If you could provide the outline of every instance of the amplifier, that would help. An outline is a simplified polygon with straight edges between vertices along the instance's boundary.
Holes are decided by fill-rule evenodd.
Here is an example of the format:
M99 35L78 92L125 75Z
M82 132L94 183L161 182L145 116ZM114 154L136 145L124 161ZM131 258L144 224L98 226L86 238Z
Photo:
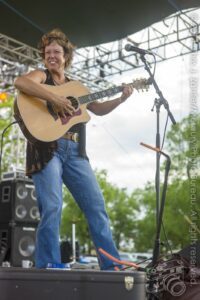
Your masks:
M7 180L0 182L0 224L3 223L19 222L28 223L38 223L39 217L39 213L35 191L34 185L31 180L23 179L16 179L12 180Z
M21 179L26 179L27 181L28 177L25 174L25 172L21 170L18 170L14 171L6 172L2 173L2 181L8 180Z
M3 258L3 261L9 261L12 267L21 267L22 265L22 261L24 260L28 260L32 262L34 265L35 245L36 229L36 224L27 225L25 224L16 225L10 226L7 224L0 224L0 248L1 250L5 250L5 254Z

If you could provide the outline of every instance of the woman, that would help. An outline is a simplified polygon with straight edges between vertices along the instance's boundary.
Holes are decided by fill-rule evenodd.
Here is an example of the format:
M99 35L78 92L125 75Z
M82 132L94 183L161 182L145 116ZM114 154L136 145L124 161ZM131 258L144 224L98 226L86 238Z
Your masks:
M41 219L37 230L35 263L37 268L45 268L48 263L61 263L59 240L59 231L62 208L62 183L64 183L85 215L89 226L90 233L96 249L101 270L113 270L117 265L99 253L98 248L102 248L115 257L120 258L114 243L109 225L109 220L105 210L104 199L88 160L85 149L85 124L81 123L74 126L60 138L56 141L47 143L38 141L32 143L28 141L27 148L27 174L31 176L34 182ZM29 95L45 100L59 117L73 116L75 111L69 99L54 93L50 90L44 88L42 84L57 85L61 85L71 80L65 74L65 69L70 66L72 60L74 47L62 31L55 29L42 37L39 47L46 69L42 70L38 69L19 77L15 81L15 87L19 90ZM104 115L109 113L127 99L132 93L132 88L125 85L122 94L120 97L110 101L100 102L95 102L88 104L87 109L97 115Z

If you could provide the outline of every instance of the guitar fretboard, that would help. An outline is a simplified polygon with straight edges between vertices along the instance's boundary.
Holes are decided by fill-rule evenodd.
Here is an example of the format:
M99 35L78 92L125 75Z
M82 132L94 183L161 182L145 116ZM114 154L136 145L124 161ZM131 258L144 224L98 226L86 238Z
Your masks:
M105 97L109 97L114 95L122 91L123 90L123 86L116 86L103 91L97 92L83 96L79 97L80 104L82 104L89 103L94 101Z
M78 99L79 99L80 104L84 104L92 102L96 100L101 99L105 97L109 97L114 95L122 91L124 87L123 85L119 86L116 86L111 88L105 89L107 90L97 92L79 97ZM126 85L131 86L137 89L146 89L146 90L148 89L149 81L145 79L140 79Z

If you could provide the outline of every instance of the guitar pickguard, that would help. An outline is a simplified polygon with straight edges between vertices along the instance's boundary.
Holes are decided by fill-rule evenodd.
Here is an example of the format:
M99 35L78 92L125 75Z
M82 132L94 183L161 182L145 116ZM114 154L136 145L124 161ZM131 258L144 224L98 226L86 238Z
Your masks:
M81 115L81 109L79 109L72 115L73 116L69 115L65 117L60 117L62 124L63 125L67 124L70 120L71 119L75 116Z

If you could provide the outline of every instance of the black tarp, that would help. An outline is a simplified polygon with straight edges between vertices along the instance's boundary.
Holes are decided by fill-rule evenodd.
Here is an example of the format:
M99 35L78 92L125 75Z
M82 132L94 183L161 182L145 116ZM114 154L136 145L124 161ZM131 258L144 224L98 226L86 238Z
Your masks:
M36 0L32 1L28 0L0 0L0 33L13 38L21 42L31 46L36 47L39 39L43 33L50 30L55 27L61 28L78 48L88 46L95 45L120 39L136 32L176 12L181 9L196 7L200 5L200 0L108 0L54 0Z

